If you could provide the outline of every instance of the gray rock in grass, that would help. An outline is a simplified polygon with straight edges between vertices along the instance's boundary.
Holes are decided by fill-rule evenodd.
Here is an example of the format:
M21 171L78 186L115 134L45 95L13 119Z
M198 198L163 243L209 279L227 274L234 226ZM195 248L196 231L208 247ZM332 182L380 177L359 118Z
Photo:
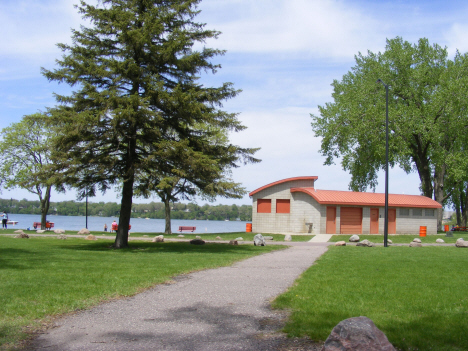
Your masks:
M359 242L360 238L358 235L353 235L349 238L349 242Z
M395 349L383 332L376 327L372 320L366 317L361 316L347 319L342 321L337 325L334 328L322 347L321 351L395 351Z
M344 241L339 241L335 243L334 246L346 246L346 242Z
M272 236L264 236L264 239L267 240L274 240L274 237Z
M456 247L464 248L462 247L468 247L468 241L464 241L464 239L462 238L458 238L455 244Z
M238 241L243 241L245 240L241 237L239 237L234 240Z
M159 236L155 236L152 240L152 242L164 242L164 236L162 235L157 235Z
M414 240L413 238L413 242L417 243L421 243L422 242L419 238L415 238Z
M414 242L414 241L410 243L409 246L410 247L422 247L422 244L419 242Z
M17 235L16 234L15 238L29 238L28 234L23 233L21 233Z
M236 240L231 240L229 243L229 245L238 245L238 241Z
M89 235L90 233L91 232L87 229L85 228L83 228L76 233L79 235Z
M288 234L286 236L285 234L284 241L292 241L292 236Z
M436 239L436 243L445 243L445 241L444 240L439 238L440 239Z
M65 232L65 230L63 229L55 229L54 232L56 234L64 234Z
M254 246L265 246L265 240L262 234L256 234L253 239L254 243Z
M190 241L190 244L195 245L204 245L205 243L205 241L200 239L194 239Z
M356 246L371 247L375 247L375 244L366 239L362 241L357 243Z

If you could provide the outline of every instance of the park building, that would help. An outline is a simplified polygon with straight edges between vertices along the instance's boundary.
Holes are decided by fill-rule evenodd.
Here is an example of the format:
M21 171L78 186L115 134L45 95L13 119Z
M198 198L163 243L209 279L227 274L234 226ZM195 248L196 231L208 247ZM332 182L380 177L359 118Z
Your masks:
M315 189L315 182L318 176L306 176L280 180L263 186L253 191L249 195L253 200L252 213L252 231L256 233L283 233L342 234L384 234L385 206L385 194L378 193L327 190ZM389 194L388 229L388 234L420 234L421 227L425 227L426 234L437 234L437 210L442 207L439 203L425 196L413 195Z

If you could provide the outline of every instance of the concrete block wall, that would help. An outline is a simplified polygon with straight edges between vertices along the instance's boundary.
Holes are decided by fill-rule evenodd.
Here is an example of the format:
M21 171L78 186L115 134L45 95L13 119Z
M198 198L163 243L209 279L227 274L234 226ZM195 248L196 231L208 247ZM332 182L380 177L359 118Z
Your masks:
M253 195L252 218L252 231L256 233L281 233L285 232L302 233L306 233L308 228L304 224L310 220L301 217L300 213L308 213L314 210L310 203L311 197L302 193L298 193L304 196L293 196L290 191L290 188L297 187L314 187L314 180L296 180L275 185L267 188ZM257 199L271 199L271 213L257 213ZM276 213L276 199L290 199L290 213ZM315 227L314 218L321 218L317 215L308 217Z

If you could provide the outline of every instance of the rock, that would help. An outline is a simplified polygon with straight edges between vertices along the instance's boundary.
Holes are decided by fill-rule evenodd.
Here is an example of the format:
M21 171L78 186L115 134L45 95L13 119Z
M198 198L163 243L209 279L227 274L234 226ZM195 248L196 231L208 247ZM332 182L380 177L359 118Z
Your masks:
M235 240L231 240L229 243L229 245L238 245L238 241Z
M339 241L335 243L335 246L346 246L346 242L344 241Z
M57 239L64 240L68 239L67 238L67 236L63 234L61 234L57 236Z
M361 316L347 319L336 325L322 347L321 351L396 351L393 346L388 340L384 333L376 327L374 323L369 318Z
M190 244L197 245L204 245L205 243L205 241L200 239L194 239L190 241Z
M387 240L388 245L389 244L393 244L392 240L388 239Z
M239 237L234 240L238 241L243 241L245 240L241 237Z
M358 235L353 235L349 238L349 242L359 242L360 238Z
M284 241L290 241L288 242L292 241L292 236L288 234L286 236L285 234Z
M88 229L84 228L77 232L78 235L86 235L90 234L90 231Z
M436 239L436 243L445 243L445 241L444 240L439 238L440 239Z
M362 241L357 243L356 246L371 247L375 247L375 244L366 239Z
M460 247L460 248L464 247L468 247L468 241L464 241L464 239L463 238L459 238L459 240L458 238L455 244L456 247Z
M164 236L162 235L158 235L160 236L155 236L152 240L152 242L164 242Z
M24 231L22 230L17 230L13 232L19 234L24 234Z
M201 239L201 236L196 235L198 236L194 237L197 239Z
M419 238L415 238L414 240L413 238L413 242L417 243L421 243L422 242Z
M256 234L253 239L254 243L254 246L265 246L265 240L262 234Z
M19 233L19 234L14 237L16 238L29 238L28 234L23 233Z
M222 240L223 239L219 236L218 236L214 239L218 240Z
M94 236L96 235L88 234L90 235L86 236L85 240L96 240L98 239Z
M55 229L54 232L56 234L64 234L65 232L65 230L63 229Z
M409 246L410 247L422 247L422 244L417 242L414 242L414 241L410 243Z
M36 233L41 234L45 232L45 230L37 230Z
M185 236L181 234L177 236L180 238L184 238Z
M267 240L274 240L274 237L272 236L264 236L264 239Z

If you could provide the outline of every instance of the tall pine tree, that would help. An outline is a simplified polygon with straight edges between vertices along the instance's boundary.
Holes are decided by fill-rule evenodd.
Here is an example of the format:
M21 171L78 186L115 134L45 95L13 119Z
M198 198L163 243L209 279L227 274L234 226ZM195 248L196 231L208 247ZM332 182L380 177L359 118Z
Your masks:
M43 73L48 79L76 86L76 90L69 96L57 95L57 99L61 106L51 112L54 123L61 126L61 136L57 138L54 156L58 164L67 168L62 174L66 182L80 188L97 186L102 192L116 184L121 185L122 193L119 226L114 246L120 248L128 246L128 229L134 192L145 186L145 175L155 172L170 160L160 158L164 143L174 143L182 141L196 153L208 154L213 148L206 149L206 133L196 125L211 125L217 128L239 131L245 128L238 120L236 114L223 112L221 102L238 94L230 82L218 87L206 87L198 82L201 72L215 72L220 66L211 62L215 56L225 54L222 50L201 47L207 39L218 37L219 32L205 29L205 25L194 22L200 0L103 0L97 7L82 1L78 8L83 17L91 22L91 26L72 31L72 45L58 44L65 54L57 61L59 68L54 70L43 69ZM252 161L258 161L251 157L254 149L240 149L233 159L229 154L233 166L241 156Z

